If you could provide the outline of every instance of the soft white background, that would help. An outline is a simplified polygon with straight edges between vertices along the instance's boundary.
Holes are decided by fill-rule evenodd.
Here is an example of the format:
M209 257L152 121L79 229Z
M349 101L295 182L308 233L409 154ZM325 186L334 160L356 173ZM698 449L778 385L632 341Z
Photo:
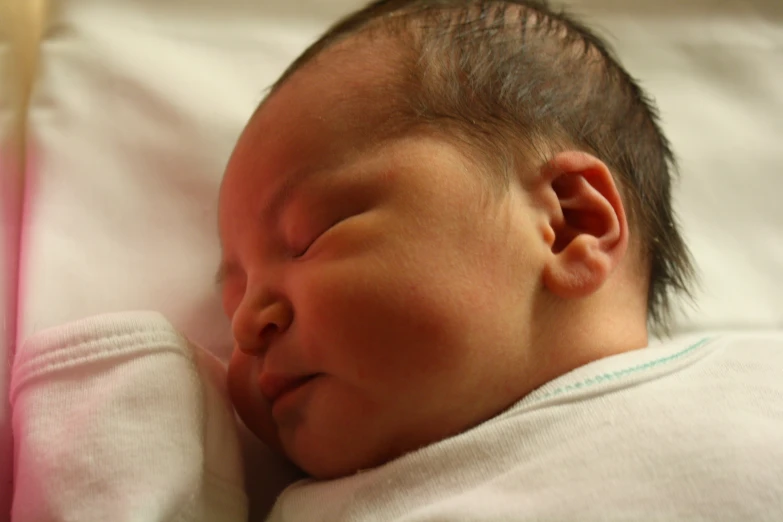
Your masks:
M195 341L222 355L229 354L230 337L211 278L218 259L215 206L221 172L240 130L268 86L284 68L328 23L361 2L341 0L59 0L52 4L44 36L39 74L34 90L29 123L31 163L27 180L29 206L21 255L23 262L20 340L44 328L97 313L151 308L163 312ZM783 3L779 0L581 0L576 8L614 44L627 67L658 100L667 131L680 158L683 177L677 192L677 207L702 275L695 311L677 317L677 331L783 328L783 204L783 87Z

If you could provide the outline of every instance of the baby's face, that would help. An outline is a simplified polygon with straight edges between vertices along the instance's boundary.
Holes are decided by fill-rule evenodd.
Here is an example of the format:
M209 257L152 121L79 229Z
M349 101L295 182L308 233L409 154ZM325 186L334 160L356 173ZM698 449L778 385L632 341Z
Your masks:
M378 131L385 117L384 99L377 94L385 79L374 72L375 57L368 46L345 55L326 54L290 79L256 114L238 142L227 170L219 198L224 310L232 321L236 347L228 372L232 398L243 420L261 439L282 450L299 466L314 477L329 478L376 466L414 449L468 429L507 408L519 398L520 378L525 379L529 320L544 248L535 237L536 224L523 191L511 188L505 196L493 194L480 168L456 145L432 132L383 137Z

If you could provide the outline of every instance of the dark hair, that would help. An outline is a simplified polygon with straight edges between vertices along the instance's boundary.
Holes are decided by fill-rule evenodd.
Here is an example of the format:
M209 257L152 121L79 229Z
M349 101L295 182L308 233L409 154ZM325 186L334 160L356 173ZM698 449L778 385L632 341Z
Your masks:
M619 63L607 43L569 15L553 10L544 0L378 0L338 22L294 61L272 88L274 93L290 76L329 47L354 35L378 32L395 37L408 60L399 80L405 104L399 108L418 123L448 125L474 140L497 157L510 158L554 148L575 147L595 155L610 167L620 188L631 228L637 233L642 256L649 268L648 320L655 331L668 332L673 293L689 294L694 272L690 254L677 227L671 200L671 186L677 166L669 144L659 126L657 110L649 97Z

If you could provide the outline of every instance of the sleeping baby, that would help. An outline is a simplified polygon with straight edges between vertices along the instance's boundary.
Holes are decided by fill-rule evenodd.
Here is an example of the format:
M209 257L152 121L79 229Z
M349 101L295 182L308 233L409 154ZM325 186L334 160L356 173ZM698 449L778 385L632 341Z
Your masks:
M292 461L309 477L284 490L268 518L275 521L574 520L783 520L783 336L770 334L693 338L650 345L649 334L667 332L674 295L690 290L694 271L672 209L671 190L676 165L650 99L597 36L580 23L538 1L390 0L375 2L335 25L289 67L251 118L232 154L219 195L219 228L223 255L218 277L236 345L227 373L227 393L241 420L257 437ZM69 328L71 342L120 337L122 346L141 335L152 348L165 322L144 314L129 327L127 317L103 316ZM204 389L220 388L219 378L206 378L198 351L170 331L166 346L192 369L198 398L161 392L151 402L180 415L203 406ZM193 418L222 422L222 446L208 441L199 462L222 460L223 477L237 476L238 459L228 414L201 414ZM187 501L209 496L213 504L185 519L232 520L246 516L240 507L230 513L203 479ZM168 442L157 464L164 471L188 461ZM157 422L161 441L176 429ZM214 399L214 411L230 411L224 399ZM153 473L155 458L140 473ZM148 503L141 495L132 509Z

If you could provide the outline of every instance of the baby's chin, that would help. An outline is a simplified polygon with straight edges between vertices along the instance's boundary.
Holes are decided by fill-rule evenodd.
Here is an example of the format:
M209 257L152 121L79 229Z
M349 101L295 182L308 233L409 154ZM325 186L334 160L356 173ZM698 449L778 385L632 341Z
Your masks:
M318 479L326 479L335 478L353 473L358 467L356 456L347 443L334 445L335 437L320 433L311 426L305 427L299 425L288 433L283 427L282 437L278 427L273 419L269 403L252 383L252 373L248 371L248 366L241 363L242 356L235 356L228 367L227 387L231 401L241 421L254 436L273 451L284 457L309 476Z
M317 448L291 448L283 453L290 461L310 477L317 480L331 480L341 478L355 474L360 471L376 468L394 459L394 455L373 454L353 448L343 448L342 451L336 449L329 451Z
M382 432L373 433L372 426L365 426L369 429L363 433L340 433L336 430L321 430L317 433L300 430L292 436L282 433L282 450L284 455L295 465L310 477L319 480L331 480L353 475L361 471L367 471L383 466L420 447L407 445L401 446L395 443L396 437L387 436ZM276 441L270 441L271 445Z
M404 439L413 440L410 433L403 437L401 431L388 423L384 426L378 421L383 415L374 416L368 413L365 405L365 416L355 411L342 411L324 407L316 407L308 416L299 418L297 422L283 422L278 425L273 418L269 403L253 383L254 368L241 355L235 355L228 367L228 389L230 398L241 420L252 434L273 451L283 456L310 477L320 480L334 479L351 475L359 471L375 468L393 460L414 447L410 444L399 444ZM329 404L333 404L342 397L320 397Z

